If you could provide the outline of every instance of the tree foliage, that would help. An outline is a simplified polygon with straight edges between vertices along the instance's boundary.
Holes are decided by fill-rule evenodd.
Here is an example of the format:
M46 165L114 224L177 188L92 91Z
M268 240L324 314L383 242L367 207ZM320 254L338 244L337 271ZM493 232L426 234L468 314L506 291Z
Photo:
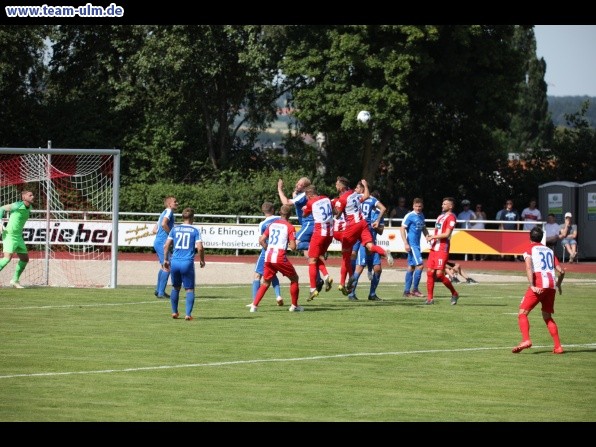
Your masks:
M407 77L412 69L417 43L432 31L432 27L390 26L364 25L360 26L294 26L288 31L289 43L282 64L282 70L293 86L291 90L298 119L302 124L302 132L313 134L321 133L325 136L324 155L319 162L324 166L323 171L333 174L348 175L353 178L375 178L379 164L387 152L395 132L400 130L408 114L407 99L405 92ZM373 117L368 125L359 124L356 117L360 110L370 110Z
M43 99L43 91L46 69L44 65L44 39L48 29L44 26L1 26L0 31L0 112L0 146L17 147L32 147L45 146L46 142L41 129L44 120Z
M532 27L521 26L516 28L514 36L514 43L520 50L525 57L524 65L525 76L519 85L519 91L516 97L517 110L513 114L506 144L509 152L518 153L533 149L537 149L550 147L553 138L554 126L548 110L547 85L544 79L546 71L546 63L543 58L539 59L536 56L536 41Z
M291 25L104 25L96 26L62 25L58 26L4 27L0 29L1 146L38 147L52 139L54 147L121 148L123 197L124 206L161 207L163 195L172 192L189 203L197 203L198 212L258 213L261 201L276 198L276 177L283 177L288 188L302 175L310 177L324 194L332 195L335 176L346 175L353 183L365 177L389 207L398 195L425 198L427 215L438 214L443 195L483 202L490 215L509 196L527 200L545 180L594 178L589 157L593 156L593 131L584 121L586 109L570 116L571 129L557 131L552 140L552 124L546 106L545 63L537 58L532 26L496 25ZM286 94L295 119L288 122L284 156L258 146L258 135L276 119L277 101ZM508 158L508 152L531 148L517 167ZM355 119L359 110L370 110L373 118L366 126ZM44 51L46 41L51 42L51 52Z
M328 173L346 175L356 180L362 176L382 190L391 202L399 195L430 197L436 207L444 195L472 197L483 193L482 185L490 191L496 159L506 154L493 134L498 130L505 131L509 126L519 83L523 80L525 55L514 45L515 26L374 26L294 27L288 34L295 36L283 62L283 70L296 86L292 91L297 115L306 133L322 132L325 136L325 157L320 158ZM358 110L370 110L373 118L368 126L360 125L355 118ZM460 162L473 157L474 163Z
M400 194L411 197L412 193L425 198L428 215L440 213L440 204L443 197L452 195L458 201L464 198L485 203L489 207L503 199L495 195L496 184L495 161L503 157L504 149L495 137L495 132L508 128L511 114L515 109L516 88L523 76L522 55L513 44L514 26L471 26L442 26L437 28L437 38L424 46L423 68L414 71L409 91L411 120L402 140L401 151L397 153L393 163L397 177L405 180L398 187Z
M247 147L250 154L255 138L254 133L246 133L247 141L243 141L241 129L243 125L250 129L262 129L276 118L275 100L280 94L274 80L277 70L277 62L274 51L269 51L261 27L236 25L226 26L201 25L197 26L149 26L142 28L145 35L143 47L130 61L126 68L130 76L135 76L131 92L143 114L138 134L128 144L144 147L144 151L137 154L131 166L131 174L151 181L155 176L176 178L186 182L197 181L206 173L228 169L234 165L234 157ZM148 177L146 165L157 163L160 168L151 170Z
M128 81L123 70L126 60L139 50L142 44L141 36L135 33L135 27L119 26L99 26L66 25L53 27L49 36L51 43L51 58L49 62L49 74L45 97L48 118L44 127L46 135L53 141L54 147L73 148L122 148L126 138L133 129L134 113L130 109L121 107L117 84Z
M566 126L567 122L564 116L575 113L581 110L582 105L585 101L589 101L590 104L586 112L585 117L588 121L591 127L596 128L596 97L582 96L548 96L549 112L552 117L553 123L555 127Z
M593 160L596 160L596 129L590 126L586 114L590 105L590 101L585 101L579 111L573 114L567 114L565 117L567 121L567 126L557 129L553 146L551 153L552 155L551 159L557 161L552 165L556 166L552 180L571 181L579 183L584 183L596 180L596 165Z

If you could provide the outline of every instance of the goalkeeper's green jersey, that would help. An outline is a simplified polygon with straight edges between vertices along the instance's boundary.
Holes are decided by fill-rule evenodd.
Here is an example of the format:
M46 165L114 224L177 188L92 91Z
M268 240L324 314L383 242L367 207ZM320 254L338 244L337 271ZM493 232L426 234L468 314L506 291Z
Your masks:
M23 201L19 201L12 204L10 210L10 215L6 229L8 233L21 235L24 227L30 215L30 208L25 205Z

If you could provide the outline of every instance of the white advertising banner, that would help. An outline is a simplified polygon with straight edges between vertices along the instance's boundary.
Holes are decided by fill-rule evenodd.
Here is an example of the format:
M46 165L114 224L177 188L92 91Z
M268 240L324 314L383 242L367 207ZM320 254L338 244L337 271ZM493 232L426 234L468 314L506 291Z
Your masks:
M31 220L26 223L23 233L26 244L44 244L49 236L50 245L110 245L112 241L112 229L111 222L86 220L87 221L52 221L48 227L47 221ZM194 227L200 230L205 248L222 249L250 249L259 250L259 225L225 224L198 224ZM152 247L155 236L152 232L155 222L120 222L118 228L118 247ZM398 226L394 228L385 228L383 235L377 236L377 244L392 251L403 251L403 244ZM329 251L341 251L341 245L338 241L334 240L330 247ZM425 239L421 237L421 247L423 251L429 250Z

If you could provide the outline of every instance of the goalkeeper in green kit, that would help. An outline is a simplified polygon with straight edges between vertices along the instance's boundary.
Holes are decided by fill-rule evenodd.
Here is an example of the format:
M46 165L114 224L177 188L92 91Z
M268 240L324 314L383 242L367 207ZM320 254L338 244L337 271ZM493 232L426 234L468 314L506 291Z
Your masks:
M16 288L24 288L19 281L21 275L29 261L29 255L23 237L23 228L29 217L31 206L34 200L34 194L30 191L24 189L21 193L21 200L14 203L5 205L0 207L0 222L4 216L5 212L10 212L8 223L2 231L2 240L4 256L0 261L0 272L9 262L15 252L19 258L13 278L9 283Z

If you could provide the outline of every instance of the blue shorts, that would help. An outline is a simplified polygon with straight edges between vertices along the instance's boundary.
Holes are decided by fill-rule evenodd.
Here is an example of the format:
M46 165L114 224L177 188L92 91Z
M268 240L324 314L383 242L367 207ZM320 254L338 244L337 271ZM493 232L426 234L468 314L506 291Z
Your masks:
M297 247L296 249L301 251L304 250L308 250L310 242L314 229L314 221L308 221L302 225L300 229L296 234Z
M410 252L407 253L407 260L408 266L415 267L420 265L423 264L423 260L421 252L420 246L410 246L411 248Z
M156 240L153 247L158 258L160 264L164 264L164 247L165 241L160 241Z
M171 259L171 272L170 274L172 286L176 288L182 286L186 289L195 289L195 271L194 260L189 261L187 260L177 260Z
M263 276L264 272L265 255L266 251L262 250L256 263L254 271L262 276Z
M375 265L381 265L381 256L377 253L367 253L365 246L360 246L357 253L356 264L357 265L371 267Z

